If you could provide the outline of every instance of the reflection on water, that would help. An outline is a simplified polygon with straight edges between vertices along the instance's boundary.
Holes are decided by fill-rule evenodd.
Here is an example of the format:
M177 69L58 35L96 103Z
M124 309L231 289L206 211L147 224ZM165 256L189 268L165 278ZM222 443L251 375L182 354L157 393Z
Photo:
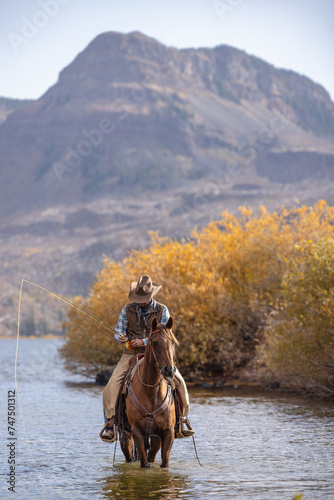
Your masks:
M18 401L16 411L17 458L17 498L32 499L58 498L85 499L179 499L183 500L209 498L272 500L291 499L296 491L304 494L303 500L332 499L334 495L333 473L334 453L333 447L334 411L332 404L252 389L191 390L191 421L196 431L196 442L203 467L198 466L191 439L175 440L172 451L169 470L160 469L160 455L151 469L140 469L139 463L127 464L118 445L114 468L113 463L114 445L100 442L98 434L102 424L102 388L65 371L56 349L62 344L60 340L20 340L17 372L19 393L23 420L21 420ZM0 340L1 402L7 401L7 391L14 388L15 341ZM0 425L2 443L7 439L6 419L3 415ZM7 485L3 480L1 493L7 494Z
M177 473L173 474L169 470L163 469L156 465L152 465L151 469L138 470L138 463L130 464L126 464L117 465L114 470L114 474L98 480L101 485L101 490L105 498L114 499L119 499L138 500L139 498L157 500L163 498L166 500L175 500L183 497L183 492L188 491L188 485L187 476Z

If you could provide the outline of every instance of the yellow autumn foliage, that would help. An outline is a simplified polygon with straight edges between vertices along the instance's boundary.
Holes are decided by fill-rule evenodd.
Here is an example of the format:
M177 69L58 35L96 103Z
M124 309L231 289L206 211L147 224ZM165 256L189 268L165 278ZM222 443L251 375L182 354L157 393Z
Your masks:
M297 246L298 258L289 261L287 270L283 278L282 289L279 301L278 313L274 314L268 323L266 341L261 348L261 358L274 374L283 386L290 388L305 389L317 394L334 395L334 244L334 238L323 238L315 242L308 242L301 246Z
M197 376L216 376L226 379L252 361L263 340L268 317L281 306L282 281L290 262L300 257L300 245L333 236L334 209L322 201L313 207L302 206L287 210L283 206L278 212L270 213L263 206L256 214L246 207L241 207L239 216L224 211L220 220L212 222L201 230L195 230L190 238L180 241L159 237L158 233L152 233L149 248L139 251L133 250L127 258L119 263L105 258L104 267L91 288L88 299L77 298L81 306L114 328L122 307L128 300L129 284L143 274L149 274L154 281L163 285L156 299L167 305L175 321L174 331L180 343L177 354L178 366L188 380ZM122 348L117 345L107 331L77 311L71 309L67 326L66 342L62 350L69 368L91 374L100 369L117 363Z

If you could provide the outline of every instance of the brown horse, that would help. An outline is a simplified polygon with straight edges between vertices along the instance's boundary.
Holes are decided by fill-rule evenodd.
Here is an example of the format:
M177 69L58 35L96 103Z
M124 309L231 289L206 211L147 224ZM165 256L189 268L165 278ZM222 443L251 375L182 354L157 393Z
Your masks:
M126 411L131 430L132 436L124 431L120 432L121 447L127 461L133 461L133 437L139 456L142 467L150 467L150 463L154 462L160 447L162 459L161 467L168 467L171 449L174 440L175 414L175 408L174 399L170 385L175 374L174 357L174 346L179 345L172 331L173 321L170 317L166 325L157 322L155 317L152 322L152 327L148 340L143 361L137 368L128 389L126 399Z

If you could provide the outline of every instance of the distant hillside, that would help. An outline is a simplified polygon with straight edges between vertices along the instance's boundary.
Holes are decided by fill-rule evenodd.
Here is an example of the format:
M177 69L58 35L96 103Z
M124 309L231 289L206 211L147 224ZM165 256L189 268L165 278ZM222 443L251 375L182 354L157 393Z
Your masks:
M254 175L286 183L317 175L329 175L334 165L334 105L325 89L306 78L290 71L277 69L263 61L231 47L221 46L211 49L173 49L137 32L126 35L112 32L100 35L60 73L59 81L38 100L10 114L0 128L2 215L60 203L71 204L120 193L172 188L196 184L209 171L219 173L235 160L245 169L254 169Z
M14 110L22 107L31 102L32 102L32 100L26 99L14 99L10 98L0 97L0 124L4 122L9 114L14 111Z
M0 102L5 120L0 126L0 278L4 285L0 290L0 334L15 334L17 297L21 279L25 278L63 295L85 294L95 275L101 269L103 255L119 259L126 257L129 249L146 247L149 243L148 231L158 231L160 235L176 238L188 237L196 225L200 227L217 218L225 208L236 213L240 204L257 210L262 204L273 210L299 203L312 204L321 198L334 205L334 105L325 89L305 77L291 71L281 70L241 51L227 46L179 50L168 47L137 32L126 35L110 32L98 36L60 74L58 82L36 101L23 103L4 99ZM39 333L63 331L60 322L65 312L57 299L32 290L27 286L24 291L22 325L25 333L32 329Z

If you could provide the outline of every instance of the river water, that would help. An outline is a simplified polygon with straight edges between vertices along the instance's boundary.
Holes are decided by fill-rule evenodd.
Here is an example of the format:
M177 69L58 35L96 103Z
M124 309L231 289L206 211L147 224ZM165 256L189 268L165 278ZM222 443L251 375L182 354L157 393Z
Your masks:
M258 390L237 388L214 390L190 390L191 408L190 419L196 431L196 443L203 468L197 463L191 439L174 440L169 470L160 469L160 460L150 469L140 469L139 463L126 464L118 444L116 450L115 467L113 463L114 444L102 443L98 436L102 423L102 388L86 381L82 377L66 372L57 351L62 340L44 339L21 339L19 343L17 363L17 383L15 407L15 441L8 435L7 420L7 403L8 391L15 390L14 370L16 341L0 339L1 400L1 498L39 499L56 498L87 499L199 499L208 498L223 499L290 500L297 491L307 500L334 498L334 450L333 446L334 412L333 406L327 403ZM15 493L8 491L9 453L8 443L15 443Z

